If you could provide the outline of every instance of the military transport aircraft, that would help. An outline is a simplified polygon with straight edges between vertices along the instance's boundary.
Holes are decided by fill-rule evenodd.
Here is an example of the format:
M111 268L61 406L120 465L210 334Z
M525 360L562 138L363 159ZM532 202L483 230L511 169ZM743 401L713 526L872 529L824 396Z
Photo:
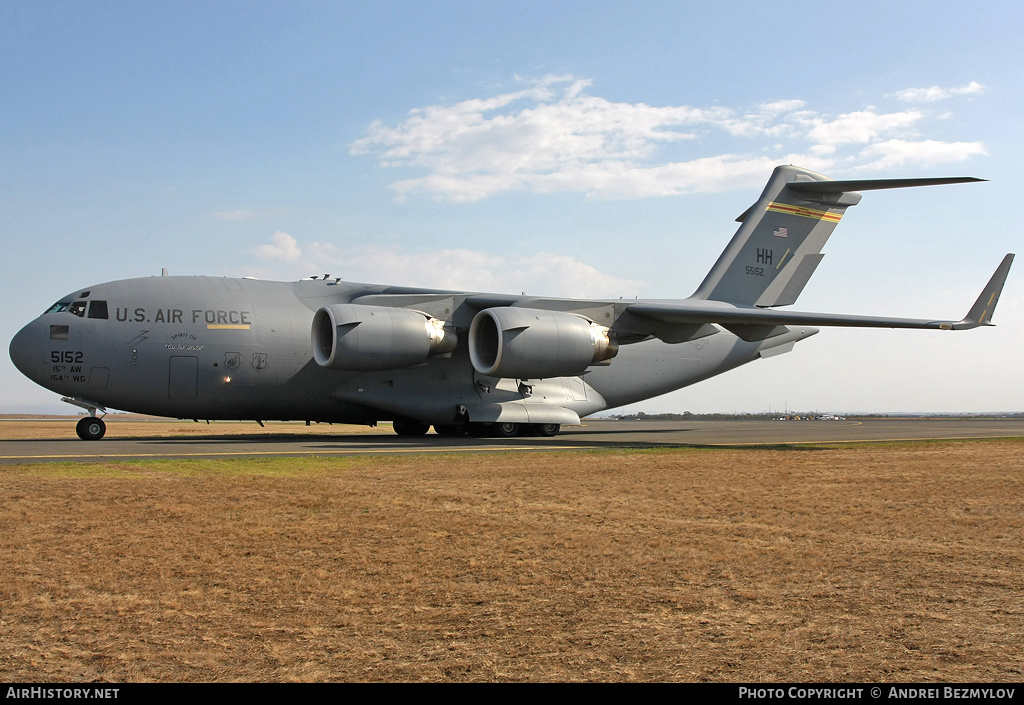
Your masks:
M432 424L437 434L512 435L527 433L549 436L589 414L667 393L755 360L786 353L822 325L957 330L989 325L1014 254L1007 254L963 320L934 320L780 311L774 309L794 303L823 256L820 251L848 207L861 201L859 191L979 181L973 178L902 179L838 181L798 167L776 167L759 200L738 218L741 226L695 293L684 300L590 300L545 298L352 283L325 275L293 283L228 278L164 276L117 281L74 290L21 330L10 343L11 360L27 377L90 413L76 427L82 439L100 439L106 431L102 417L108 407L147 414L197 419L299 420L373 425L387 419L399 435L423 435Z

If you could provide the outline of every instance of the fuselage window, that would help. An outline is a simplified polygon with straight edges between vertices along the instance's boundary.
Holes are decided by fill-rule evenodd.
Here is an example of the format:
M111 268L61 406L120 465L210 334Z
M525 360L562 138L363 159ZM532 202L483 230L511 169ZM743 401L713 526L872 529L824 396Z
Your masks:
M65 325L50 325L50 340L68 340L69 336L69 326Z
M86 307L86 301L76 301L69 306L69 312L77 316L81 317L85 317Z
M66 311L70 305L70 301L62 301L54 304L44 313L58 313Z
M95 319L108 319L108 311L107 302L103 300L93 300L90 304L88 312L88 318Z

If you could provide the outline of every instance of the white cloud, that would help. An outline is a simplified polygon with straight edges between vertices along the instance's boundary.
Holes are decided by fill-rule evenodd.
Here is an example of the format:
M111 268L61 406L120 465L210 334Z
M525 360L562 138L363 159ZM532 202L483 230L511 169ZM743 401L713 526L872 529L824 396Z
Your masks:
M276 266L255 272L266 278L299 278L326 273L353 281L469 291L493 292L583 298L610 298L636 295L642 283L603 273L592 266L567 255L541 252L529 255L505 257L469 249L451 249L423 252L406 251L371 245L348 246L343 249L332 243L314 242L301 247L292 236L279 231L271 237L271 243L258 246L253 252L259 257L277 261Z
M668 128L702 124L726 119L728 111L718 108L706 110L686 107L655 108L642 104L614 103L582 93L590 81L573 80L558 100L551 101L550 86L568 78L549 78L542 81L542 87L503 95L487 100L468 100L452 106L432 106L412 111L408 119L394 129L377 122L371 125L368 136L352 144L352 153L361 154L381 148L382 163L386 165L410 164L430 166L440 172L500 171L510 173L529 173L548 170L569 162L616 159L635 159L649 156L658 142L671 142L693 138L695 134ZM531 98L535 104L510 114L498 114L497 110Z
M931 140L919 141L908 141L895 139L871 145L861 152L860 157L870 161L858 168L866 170L881 170L899 168L908 164L929 165L963 161L973 156L986 154L984 146L981 142L964 142L948 143Z
M777 114L794 111L804 107L805 103L803 100L796 99L792 100L782 100L760 105L761 112L765 114Z
M417 108L395 127L374 121L366 135L349 146L353 154L374 154L382 167L421 173L398 179L391 186L401 199L424 193L451 201L469 202L510 191L573 192L599 198L640 198L703 191L718 191L761 182L775 164L792 163L818 170L850 170L877 164L932 164L946 155L952 161L984 152L978 143L944 143L922 138L932 116L916 109L885 113L873 107L832 116L809 109L802 99L785 99L764 103L744 111L724 107L652 106L641 103L618 103L586 93L592 82L570 76L550 76L531 83L519 91L445 105ZM734 149L710 151L710 141L727 141ZM981 85L973 83L951 92L980 92ZM928 146L900 149L900 143ZM881 144L877 153L863 148ZM880 162L881 154L889 154L888 161Z
M884 114L879 114L871 110L842 114L832 120L813 118L803 122L812 126L807 134L812 141L820 145L860 144L867 143L882 136L896 132L913 125L924 117L923 113L912 111Z
M906 102L933 102L961 95L978 95L984 91L984 86L978 82L973 81L963 86L946 89L938 86L934 86L927 88L911 88L900 91L895 94L897 98Z
M542 252L528 257L521 257L509 263L513 265L512 271L503 277L507 280L498 285L500 289L511 291L519 290L531 295L560 296L587 298L635 295L643 282L628 280L603 273L592 266L568 256Z
M789 119L798 119L805 113L801 109L806 103L801 100L782 100L759 105L754 110L746 112L742 117L734 118L730 115L724 116L717 126L732 135L749 137L764 136L778 136L794 132L795 125L780 120L784 114L789 114Z
M345 278L351 280L470 291L516 293L524 291L528 294L584 298L635 295L640 283L605 274L593 267L568 256L544 253L518 257L504 257L485 252L466 249L451 249L426 252L408 252L373 246L340 249L330 244L314 243L309 246L311 257L325 269L334 268L345 273Z
M259 258L274 260L282 260L288 262L295 262L299 260L302 254L301 249L298 245L296 239L287 233L280 231L276 231L271 237L271 243L257 246L253 251Z

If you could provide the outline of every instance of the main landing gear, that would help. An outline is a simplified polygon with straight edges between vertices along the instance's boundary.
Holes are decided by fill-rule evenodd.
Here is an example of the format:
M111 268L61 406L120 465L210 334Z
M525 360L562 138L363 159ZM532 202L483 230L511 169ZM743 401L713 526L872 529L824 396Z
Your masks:
M439 424L434 424L434 431L439 436L451 437L467 435L480 438L490 437L505 438L520 436L531 436L552 437L559 433L561 424L523 424L506 422L504 423L466 423L445 425ZM414 437L425 436L430 426L419 422L395 420L393 424L393 428L397 435L405 437Z
M95 417L84 417L77 422L76 431L78 436L83 440L100 440L105 434L106 428L105 423L101 418Z
M469 424L468 434L475 437L488 437L509 438L519 436L531 436L552 437L559 433L561 424L525 424L505 422L506 423L473 423Z
M399 420L396 419L393 423L393 429L397 435L405 437L412 437L425 436L431 425L413 421Z

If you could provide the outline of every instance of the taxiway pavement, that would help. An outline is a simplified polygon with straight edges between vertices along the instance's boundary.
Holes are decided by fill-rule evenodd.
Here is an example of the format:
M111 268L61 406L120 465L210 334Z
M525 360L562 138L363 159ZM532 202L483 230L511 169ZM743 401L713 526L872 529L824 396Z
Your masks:
M183 437L117 437L112 433L105 439L89 442L76 439L0 439L0 464L55 462L90 462L154 458L328 456L379 454L517 452L620 448L825 444L878 441L1024 437L1024 418L876 418L840 421L622 421L587 420L581 427L566 427L554 438L521 437L508 439L426 436L414 439L379 433L325 433L253 435L233 426L228 433Z

